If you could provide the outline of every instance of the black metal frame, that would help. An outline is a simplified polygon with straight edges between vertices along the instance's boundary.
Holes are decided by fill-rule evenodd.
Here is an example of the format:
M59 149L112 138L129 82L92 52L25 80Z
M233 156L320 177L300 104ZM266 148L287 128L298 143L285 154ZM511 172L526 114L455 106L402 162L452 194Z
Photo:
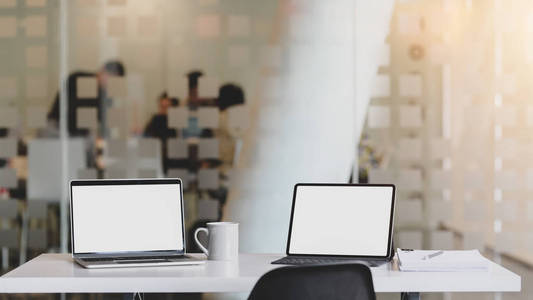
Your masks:
M395 185L391 184L361 184L339 183L299 183L294 186L292 206L286 250L286 255L299 256L323 256L346 257L357 259L392 259L393 254L394 252L392 248L393 226L394 219L395 201L395 195L396 191ZM296 198L297 190L299 186L338 186L361 187L392 187L392 197L390 213L389 232L387 251L387 254L384 256L366 256L344 255L336 255L314 254L302 254L290 253L290 245Z

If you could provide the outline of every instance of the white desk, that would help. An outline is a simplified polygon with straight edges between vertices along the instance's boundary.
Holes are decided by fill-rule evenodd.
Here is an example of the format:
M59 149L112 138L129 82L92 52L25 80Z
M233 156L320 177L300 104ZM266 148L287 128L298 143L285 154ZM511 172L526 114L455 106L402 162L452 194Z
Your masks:
M269 263L283 255L263 254L241 254L238 263L231 263L208 261L204 266L184 266L108 269L84 269L73 262L69 254L43 254L12 271L0 277L0 293L124 293L143 292L147 293L226 292L249 292L262 274L278 266ZM399 272L396 263L391 263L372 269L375 292L414 292L414 298L418 297L417 292L516 292L521 290L521 277L494 263L490 263L490 272Z

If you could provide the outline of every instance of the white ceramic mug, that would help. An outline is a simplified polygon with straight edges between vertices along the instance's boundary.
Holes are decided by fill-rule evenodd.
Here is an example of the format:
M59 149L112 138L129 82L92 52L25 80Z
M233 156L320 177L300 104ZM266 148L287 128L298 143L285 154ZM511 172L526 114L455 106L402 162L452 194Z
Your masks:
M195 241L199 248L207 255L209 260L220 260L229 261L238 259L238 223L232 222L207 222L207 228L199 228L195 230L194 237ZM207 248L202 245L198 239L198 233L202 231L208 235L208 243Z

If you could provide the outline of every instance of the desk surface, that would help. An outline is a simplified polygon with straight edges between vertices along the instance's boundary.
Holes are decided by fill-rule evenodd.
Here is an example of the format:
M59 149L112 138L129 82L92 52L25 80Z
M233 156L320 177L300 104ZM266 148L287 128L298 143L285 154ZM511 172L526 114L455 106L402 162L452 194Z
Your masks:
M169 293L192 292L249 292L262 274L279 266L270 264L274 260L280 258L282 254L241 254L238 262L233 263L209 261L204 265L108 269L84 269L73 262L69 254L43 254L12 271L0 277L0 293L79 293L150 292ZM502 267L491 262L489 272L400 272L395 263L387 264L372 269L375 292L502 292L521 291L521 277Z

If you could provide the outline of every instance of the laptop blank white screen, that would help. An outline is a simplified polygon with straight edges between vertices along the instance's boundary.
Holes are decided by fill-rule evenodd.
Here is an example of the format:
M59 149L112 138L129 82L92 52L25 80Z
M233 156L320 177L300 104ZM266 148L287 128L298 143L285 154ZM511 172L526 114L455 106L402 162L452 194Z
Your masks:
M393 186L304 186L298 185L296 192L288 254L333 255L374 256L386 257L388 251L389 233L393 195Z
M181 199L181 194L179 184L149 184L127 185L92 185L72 186L73 247L73 253L115 252L132 251L183 250Z

